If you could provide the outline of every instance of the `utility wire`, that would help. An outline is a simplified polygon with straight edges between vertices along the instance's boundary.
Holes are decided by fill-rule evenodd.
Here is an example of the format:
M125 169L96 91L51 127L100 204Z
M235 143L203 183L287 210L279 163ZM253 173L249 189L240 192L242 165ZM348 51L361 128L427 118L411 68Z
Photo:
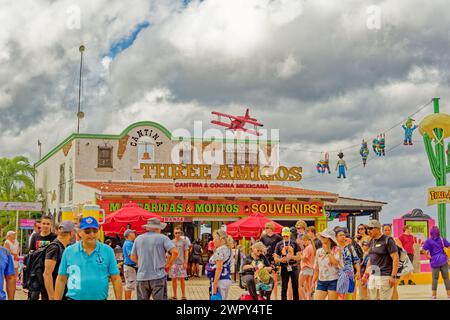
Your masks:
M412 117L424 109L432 103L432 99L426 103L420 106L415 112L411 114L406 118L392 126L388 129L382 132L384 134L392 130L398 126L406 121L407 119ZM285 147L279 146L280 149L284 149L288 151L295 151L309 153L316 153L318 154L325 153L325 151L323 151L307 149L296 149L289 147ZM330 150L326 151L330 153L337 152L350 149L356 147L360 146L360 144L356 144L343 148L341 148L337 150Z
M305 180L309 180L321 177L323 175L318 173L317 175L314 175L303 177L301 181ZM385 151L386 154L389 153L397 148L402 145L403 145L403 141L401 141L401 142L392 147ZM363 166L363 163L361 162L359 163L349 167L347 171L349 171L359 167ZM366 164L369 162L386 157L384 156L377 156L374 158L368 159L366 160Z

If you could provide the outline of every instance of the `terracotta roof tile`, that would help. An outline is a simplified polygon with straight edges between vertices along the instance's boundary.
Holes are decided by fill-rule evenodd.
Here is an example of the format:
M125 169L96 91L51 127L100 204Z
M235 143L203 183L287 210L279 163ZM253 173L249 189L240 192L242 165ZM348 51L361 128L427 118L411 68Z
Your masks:
M322 198L337 198L338 194L320 191L304 189L286 186L276 185L268 185L268 188L252 188L212 187L175 187L175 183L166 183L156 182L152 183L134 182L112 182L90 181L78 181L79 184L96 189L105 194L112 193L142 193L146 194L153 193L180 194L204 194L209 195L228 194L251 194L256 196L273 195L282 197L283 195L290 196L306 196ZM208 182L209 186L212 182Z

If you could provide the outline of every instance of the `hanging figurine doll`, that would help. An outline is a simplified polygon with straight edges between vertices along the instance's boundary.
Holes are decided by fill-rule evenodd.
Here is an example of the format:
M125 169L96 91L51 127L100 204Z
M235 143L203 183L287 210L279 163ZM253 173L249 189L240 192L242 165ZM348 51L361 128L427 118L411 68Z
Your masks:
M367 146L367 143L363 138L360 150L360 154L362 158L364 168L366 165L367 158L369 154L369 150Z
M327 153L325 153L325 158L323 158L318 162L316 166L317 172L323 174L327 170L330 175L331 173L329 165L329 154Z
M384 134L380 134L379 139L379 148L380 156L385 156L385 134L383 133Z
M377 136L374 140L373 138L373 145L372 145L374 153L379 156L378 152L379 148L379 143L378 138Z
M344 155L341 150L341 152L338 155L339 159L336 165L336 171L337 169L339 174L337 178L341 178L341 175L345 180L346 176L346 170L348 170L345 160L343 160Z
M373 147L374 153L378 156L385 156L385 134L379 134L373 141Z
M413 127L413 121L415 121L414 119L410 118L408 118L408 119L404 125L402 125L402 127L404 130L404 145L413 145L412 140L413 131L419 126L415 125Z

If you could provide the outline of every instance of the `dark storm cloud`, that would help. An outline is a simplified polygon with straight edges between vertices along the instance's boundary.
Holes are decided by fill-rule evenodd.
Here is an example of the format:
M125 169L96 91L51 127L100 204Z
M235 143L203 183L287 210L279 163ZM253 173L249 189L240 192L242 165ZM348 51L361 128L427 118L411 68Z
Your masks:
M398 147L382 159L375 159L371 153L367 168L353 167L361 162L358 153L361 139L371 141L376 135L401 121L434 96L441 96L441 111L450 112L448 101L450 96L449 79L450 22L447 16L447 2L437 0L424 3L418 0L378 1L333 1L263 0L191 1L185 8L175 1L134 1L133 5L120 1L41 1L11 2L8 6L0 4L0 20L7 26L0 34L0 156L27 154L36 159L36 138L42 139L44 154L75 130L78 82L78 46L83 42L86 47L82 108L87 117L82 121L82 132L119 133L132 122L151 119L173 130L180 128L192 129L194 120L202 120L205 128L210 127L211 110L243 115L246 108L268 128L280 129L282 163L304 166L305 178L299 186L336 192L349 196L378 199L390 202L385 211L388 218L416 207L425 207L425 189L434 184L422 143L417 142L414 147ZM350 168L346 181L337 181L336 173L318 178L314 168L321 154L294 150L330 151L331 168L335 167L337 150L356 145L343 151ZM133 44L109 62L103 60L112 44L127 36L141 21L149 21L151 25L140 32ZM81 30L67 29L66 7L76 4L81 8ZM380 30L367 28L368 7L379 4L381 16ZM402 141L403 130L398 126L386 134L387 150ZM416 123L433 110L430 106L415 116ZM416 131L414 140L421 140L420 134Z

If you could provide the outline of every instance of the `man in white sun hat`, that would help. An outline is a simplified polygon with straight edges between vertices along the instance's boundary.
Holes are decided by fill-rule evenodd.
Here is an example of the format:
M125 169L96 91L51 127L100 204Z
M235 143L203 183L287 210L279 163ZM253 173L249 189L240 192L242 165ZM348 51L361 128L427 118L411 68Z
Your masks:
M138 265L137 282L137 300L149 300L150 296L155 300L167 300L167 273L179 255L173 242L165 235L161 234L161 230L165 228L167 224L162 222L157 218L150 218L143 227L147 232L137 237L134 242L130 257ZM166 253L170 254L166 261Z

